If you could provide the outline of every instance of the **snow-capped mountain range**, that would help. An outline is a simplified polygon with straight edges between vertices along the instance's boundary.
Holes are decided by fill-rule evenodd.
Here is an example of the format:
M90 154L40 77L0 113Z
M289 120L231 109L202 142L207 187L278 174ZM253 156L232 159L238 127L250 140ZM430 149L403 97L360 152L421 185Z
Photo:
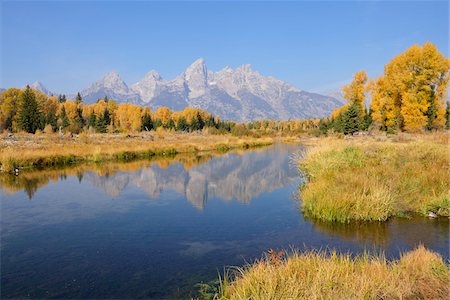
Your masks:
M155 70L149 71L143 79L129 86L124 81L117 72L110 72L81 92L84 102L92 103L106 96L120 103L126 102L148 106L152 109L165 106L173 110L181 110L188 106L205 109L226 120L247 121L259 119L295 119L314 118L328 116L334 108L341 106L342 102L334 97L303 91L288 83L269 76L264 76L252 69L250 65L243 65L234 69L227 67L217 72L213 72L208 69L203 59L198 59L193 63L182 73L172 80L166 80ZM31 86L47 94L52 94L41 84L37 82Z

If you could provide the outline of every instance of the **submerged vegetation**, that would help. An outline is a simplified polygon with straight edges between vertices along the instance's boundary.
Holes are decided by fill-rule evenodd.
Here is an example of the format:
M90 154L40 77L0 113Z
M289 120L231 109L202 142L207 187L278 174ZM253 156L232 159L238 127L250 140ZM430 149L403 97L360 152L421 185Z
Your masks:
M235 278L226 277L221 286L221 299L446 299L450 291L448 281L450 275L449 268L438 254L425 249L422 245L417 248L402 255L399 260L389 261L382 255L375 255L365 254L354 258L349 254L318 252L313 251L304 253L295 252L287 257L280 257L271 255L247 267L239 268L234 272Z
M317 146L310 149L309 155L301 162L300 166L306 173L308 181L301 189L302 209L307 216L327 221L347 222L354 221L384 221L392 216L403 216L410 212L416 212L424 214L431 212L444 216L450 216L450 200L448 192L450 185L450 179L448 149L448 136L444 134L432 134L434 135L414 136L412 141L403 141L398 137L392 141L386 140L382 141L375 138L356 138L348 140L329 138L319 141Z

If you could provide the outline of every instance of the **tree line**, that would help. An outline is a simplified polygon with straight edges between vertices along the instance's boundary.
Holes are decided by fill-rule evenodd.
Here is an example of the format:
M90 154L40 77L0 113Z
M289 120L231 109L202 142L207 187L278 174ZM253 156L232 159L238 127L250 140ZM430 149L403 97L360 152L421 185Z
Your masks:
M201 109L188 107L181 111L173 111L166 107L161 107L153 111L146 107L125 103L119 104L105 97L93 104L84 103L79 92L74 101L68 99L63 95L57 96L48 96L27 86L24 90L12 88L0 93L0 131L7 130L13 132L24 131L30 133L42 130L48 133L60 130L75 133L86 131L103 133L110 132L134 132L155 130L159 127L176 131L194 131L209 128L221 131L230 131L235 124L234 122L222 122L219 117Z

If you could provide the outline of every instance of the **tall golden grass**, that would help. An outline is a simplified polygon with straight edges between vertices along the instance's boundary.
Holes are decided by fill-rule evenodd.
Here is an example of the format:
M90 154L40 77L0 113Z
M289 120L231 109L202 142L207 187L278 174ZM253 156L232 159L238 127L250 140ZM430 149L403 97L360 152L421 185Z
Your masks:
M449 195L450 181L448 144L448 136L443 134L414 136L398 136L391 138L359 138L347 140L333 138L329 138L319 141L316 146L311 148L307 156L300 164L301 169L307 174L308 181L300 190L302 209L307 216L328 221L346 222L355 221L383 221L392 216L401 216L411 212L416 212L424 214L431 212L444 216L450 216L450 199Z
M422 245L418 248L402 255L400 259L395 261L388 261L382 254L374 255L365 254L354 258L349 254L328 253L313 251L303 253L295 252L288 257L284 257L279 260L274 260L268 257L246 267L230 270L222 282L218 299L225 299L390 299L448 299L449 291L449 268L438 254L426 250Z
M142 134L136 135L128 138L124 135L92 134L82 134L76 138L61 138L56 134L30 135L25 134L19 135L17 141L5 138L0 138L0 167L2 172L8 172L15 168L48 167L66 165L83 162L91 162L112 161L116 160L125 161L140 158L149 158L155 156L173 155L179 153L196 153L204 151L227 151L233 149L256 147L273 144L274 140L270 138L236 137L229 135L187 134L167 133L158 133L151 139Z

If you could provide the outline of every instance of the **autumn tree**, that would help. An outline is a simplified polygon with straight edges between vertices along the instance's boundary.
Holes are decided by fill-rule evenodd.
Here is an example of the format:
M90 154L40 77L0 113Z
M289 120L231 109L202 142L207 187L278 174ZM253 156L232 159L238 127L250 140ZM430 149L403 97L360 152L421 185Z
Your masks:
M19 104L21 98L22 90L14 88L10 88L0 93L0 131L7 130L11 130L11 131L15 130L16 116Z
M372 102L373 120L382 129L393 131L400 129L413 132L425 129L442 128L445 123L445 116L444 101L449 81L450 60L446 57L431 43L427 42L423 46L415 45L394 58L385 66L384 75L377 80L372 87Z

